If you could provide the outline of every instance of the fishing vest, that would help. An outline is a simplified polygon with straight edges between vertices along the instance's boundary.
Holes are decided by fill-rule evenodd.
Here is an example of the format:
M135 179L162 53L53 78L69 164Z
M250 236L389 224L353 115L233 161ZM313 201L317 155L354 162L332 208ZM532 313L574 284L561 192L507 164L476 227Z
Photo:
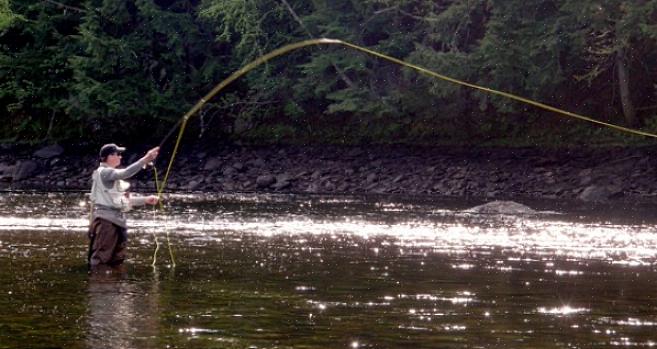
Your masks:
M92 173L92 187L90 195L90 199L93 204L116 209L125 212L129 211L131 209L131 205L127 190L129 189L130 185L128 182L121 180L114 181L112 187L106 187L99 173L104 170L112 170L101 166Z

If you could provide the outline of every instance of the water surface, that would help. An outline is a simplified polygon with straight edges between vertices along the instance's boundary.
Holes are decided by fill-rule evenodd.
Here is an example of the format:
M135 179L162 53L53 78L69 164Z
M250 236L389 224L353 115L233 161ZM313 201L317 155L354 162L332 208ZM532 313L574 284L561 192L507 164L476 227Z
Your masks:
M172 195L164 211L145 209L131 213L130 261L122 271L88 273L85 265L87 210L83 193L46 194L24 193L0 195L0 348L448 348L563 348L652 347L657 345L657 274L656 269L657 243L655 207L643 206L584 206L578 203L532 202L531 207L553 213L517 216L471 214L462 211L478 202L379 196L375 197L274 195ZM167 235L177 264L173 267L167 245ZM155 239L160 244L154 267Z

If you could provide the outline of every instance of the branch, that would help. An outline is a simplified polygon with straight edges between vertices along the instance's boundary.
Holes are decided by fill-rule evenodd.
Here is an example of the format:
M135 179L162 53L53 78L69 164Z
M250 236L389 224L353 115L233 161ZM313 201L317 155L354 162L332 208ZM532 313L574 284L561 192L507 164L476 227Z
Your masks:
M648 105L650 106L639 107L635 109L638 111L650 110L657 109L657 105Z
M88 12L88 11L82 8L72 6L64 4L60 2L52 0L43 0L43 2L49 3L53 5L57 6L61 8L72 10L77 12L84 13Z
M311 32L305 25L301 19L287 1L288 0L281 0L281 1L291 15L299 24L311 39L315 37ZM340 77L350 88L354 88L355 85L344 72L343 70L338 67L335 63L331 61L331 64L336 71Z

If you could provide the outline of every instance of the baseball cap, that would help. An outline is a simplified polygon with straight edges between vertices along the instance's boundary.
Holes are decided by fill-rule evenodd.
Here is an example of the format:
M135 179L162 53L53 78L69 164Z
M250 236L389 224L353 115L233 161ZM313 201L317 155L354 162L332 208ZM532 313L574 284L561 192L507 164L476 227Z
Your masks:
M113 143L109 143L111 144L106 144L101 147L100 152L99 154L101 159L103 159L112 154L117 153L121 153L125 151L126 149L125 147L121 147Z

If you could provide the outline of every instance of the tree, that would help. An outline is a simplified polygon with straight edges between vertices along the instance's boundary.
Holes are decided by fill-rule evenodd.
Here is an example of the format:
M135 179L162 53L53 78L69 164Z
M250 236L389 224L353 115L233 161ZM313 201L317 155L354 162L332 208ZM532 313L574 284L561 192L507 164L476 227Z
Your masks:
M9 0L0 0L0 31L7 29L18 17L11 9Z
M72 72L68 58L73 49L70 34L75 31L79 21L80 12L72 9L80 2L71 0L57 5L47 2L39 2L16 0L10 3L13 20L0 35L0 92L0 105L4 106L5 121L0 128L3 137L8 137L14 140L36 142L48 138L65 136L70 137L74 136L75 131L65 114Z
M635 105L644 103L652 97L640 92L651 89L654 79L645 79L643 74L650 65L650 57L654 57L655 39L654 35L657 12L657 2L648 0L632 1L615 0L602 2L594 1L580 1L566 0L561 4L562 23L575 50L583 56L586 66L576 75L578 79L590 84L600 84L606 87L606 99L619 103L627 125L636 126L642 124ZM618 98L613 98L617 88L619 92Z
M72 105L69 112L93 131L101 130L106 138L140 139L161 136L174 124L193 103L204 95L224 72L222 65L222 48L215 44L213 35L196 16L196 1L181 0L156 2L145 0L117 2L91 0L85 2L86 7L95 9L84 14L77 39L80 46L78 53L71 59L75 72L71 95Z

